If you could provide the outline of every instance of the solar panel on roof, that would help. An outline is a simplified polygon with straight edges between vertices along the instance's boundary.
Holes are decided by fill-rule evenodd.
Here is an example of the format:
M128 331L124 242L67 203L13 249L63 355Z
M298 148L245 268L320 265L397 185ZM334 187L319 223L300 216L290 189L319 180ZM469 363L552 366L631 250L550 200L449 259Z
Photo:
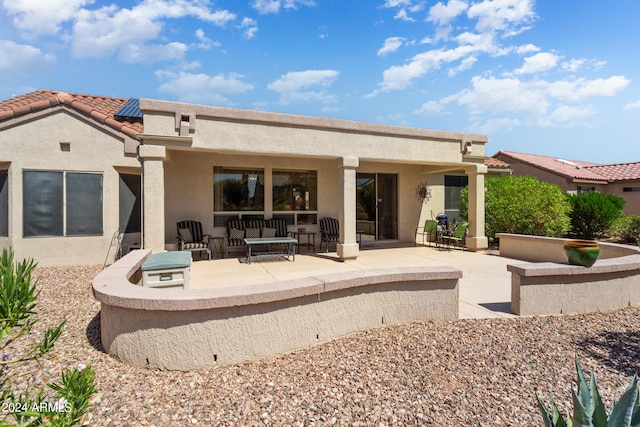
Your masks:
M141 121L143 117L142 113L139 106L139 98L132 98L114 114L115 119L119 121L128 119L134 121Z

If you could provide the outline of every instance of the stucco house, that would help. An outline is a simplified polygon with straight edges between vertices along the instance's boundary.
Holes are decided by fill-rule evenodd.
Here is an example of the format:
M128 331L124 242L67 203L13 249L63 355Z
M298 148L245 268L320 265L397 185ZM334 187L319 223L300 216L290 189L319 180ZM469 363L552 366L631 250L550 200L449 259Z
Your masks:
M626 199L625 214L630 215L640 215L640 162L612 164L599 164L574 160L563 159L546 156L506 151L500 151L492 157L509 164L513 174L519 176L533 176L543 181L557 185L566 192L574 194L583 192L597 191L616 195Z
M176 222L186 219L201 221L205 233L224 235L227 220L237 218L284 218L290 227L317 231L320 217L338 218L340 225L340 237L335 249L341 260L357 258L360 249L356 238L358 221L369 221L369 241L414 242L416 227L438 213L457 209L451 198L463 179L470 187L468 248L476 250L488 247L484 231L484 177L488 170L484 148L487 138L483 135L403 127L144 99L125 99L41 90L0 103L0 247L12 246L19 258L32 257L42 265L101 264L115 255L111 239L120 230L125 233L126 241L157 252L176 248ZM426 201L417 196L426 183L430 191Z

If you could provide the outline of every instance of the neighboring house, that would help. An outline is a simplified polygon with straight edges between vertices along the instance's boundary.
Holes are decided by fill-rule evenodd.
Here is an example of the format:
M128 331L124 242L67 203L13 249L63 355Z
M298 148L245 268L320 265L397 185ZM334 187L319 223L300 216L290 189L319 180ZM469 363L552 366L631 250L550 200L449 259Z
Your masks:
M224 235L226 221L232 218L284 218L292 229L318 230L318 220L326 216L339 218L341 236L336 250L341 259L356 259L359 249L356 239L357 217L366 215L371 224L369 240L414 242L416 227L434 214L444 211L446 195L463 176L470 186L468 247L475 250L488 247L484 231L484 188L486 135L430 130L143 99L121 99L42 90L0 103L0 247L13 246L18 258L32 257L42 265L65 264L100 264L116 255L112 239L119 229L126 233L126 240L157 252L176 248L176 222L186 219L201 221L205 233ZM424 203L416 195L421 184L429 185L431 198Z
M625 211L627 215L640 215L640 162L605 165L574 160L569 160L538 155L504 151L500 151L492 157L509 164L514 175L523 176L533 176L543 181L558 185L566 192L575 194L584 192L595 191L616 195L624 198L626 202Z

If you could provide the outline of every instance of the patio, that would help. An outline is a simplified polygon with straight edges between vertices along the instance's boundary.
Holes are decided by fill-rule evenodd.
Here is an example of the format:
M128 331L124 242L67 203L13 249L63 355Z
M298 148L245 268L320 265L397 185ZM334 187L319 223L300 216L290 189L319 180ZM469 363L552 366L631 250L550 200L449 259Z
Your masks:
M455 249L449 251L431 247L398 245L394 246L365 243L357 260L340 262L336 252L304 252L296 255L294 262L269 260L247 264L243 257L235 258L196 261L192 263L190 283L191 289L237 287L239 283L244 286L271 283L323 274L348 272L378 268L428 266L448 266L463 270L463 277L459 282L459 315L460 319L481 318L516 317L510 311L511 291L511 274L507 269L507 264L520 264L524 261L503 258L489 251L474 252Z

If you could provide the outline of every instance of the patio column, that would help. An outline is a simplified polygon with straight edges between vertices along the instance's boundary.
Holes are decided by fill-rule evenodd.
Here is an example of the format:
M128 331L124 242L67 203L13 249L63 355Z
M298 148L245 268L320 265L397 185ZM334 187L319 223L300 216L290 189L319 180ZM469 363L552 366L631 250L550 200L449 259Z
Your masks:
M337 245L337 255L341 261L356 259L359 254L359 245L356 239L356 169L359 165L359 158L341 158L338 167L340 174L339 185L340 187L338 195L342 195L338 201L339 205L339 216L340 230L339 242Z
M487 171L487 166L482 164L479 164L466 168L465 172L467 173L469 182L468 205L469 232L466 240L466 244L469 249L476 251L488 248L488 240L485 234L484 176Z
M142 241L144 249L150 249L154 252L165 252L165 200L164 167L163 162L166 157L166 148L163 146L147 145L140 145L138 154L142 162L142 178L143 232Z

